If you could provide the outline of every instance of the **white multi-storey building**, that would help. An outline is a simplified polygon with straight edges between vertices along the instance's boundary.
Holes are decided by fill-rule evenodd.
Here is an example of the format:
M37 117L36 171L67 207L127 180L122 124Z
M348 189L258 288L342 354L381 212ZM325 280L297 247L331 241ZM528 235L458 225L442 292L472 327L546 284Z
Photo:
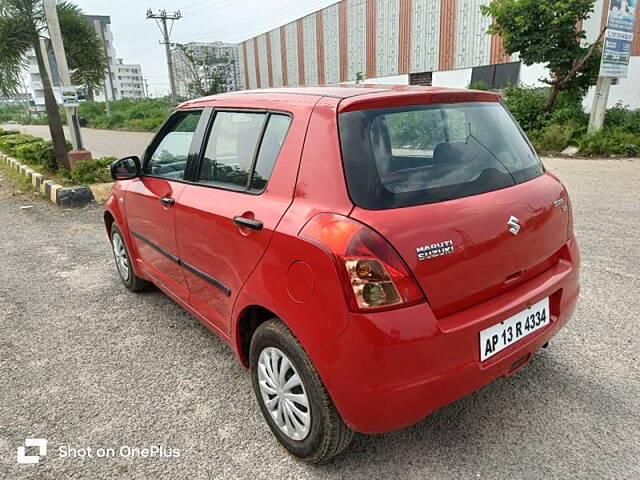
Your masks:
M95 101L104 101L107 94L109 100L113 100L122 98L117 79L117 65L116 52L114 44L114 37L110 27L111 23L110 16L100 15L86 15L85 18L93 24L99 39L103 41L107 57L107 69L103 87L101 92L96 92L95 97Z
M136 99L145 97L144 80L142 74L142 69L140 64L125 64L122 59L118 59L116 66L116 83L119 87L119 98L127 98Z
M86 15L85 18L94 26L99 39L103 41L107 56L107 68L101 90L94 92L94 100L99 101L105 101L105 96L110 100L116 100L126 98L141 98L145 97L144 83L141 65L125 64L123 60L116 57L113 34L111 30L111 20L109 16L99 15ZM28 79L37 111L44 111L44 93L42 82L35 55L33 51L28 56ZM49 77L52 82L57 100L61 101L58 89L60 82L54 55L49 52Z
M190 52L196 61L202 61L208 56L214 59L222 59L227 57L230 63L229 72L225 86L226 91L233 91L239 89L238 80L238 63L239 56L236 44L214 41L216 42L191 42L184 45ZM172 50L173 61L176 81L177 96L185 98L189 96L188 84L193 81L193 73L184 52L179 47L174 47Z

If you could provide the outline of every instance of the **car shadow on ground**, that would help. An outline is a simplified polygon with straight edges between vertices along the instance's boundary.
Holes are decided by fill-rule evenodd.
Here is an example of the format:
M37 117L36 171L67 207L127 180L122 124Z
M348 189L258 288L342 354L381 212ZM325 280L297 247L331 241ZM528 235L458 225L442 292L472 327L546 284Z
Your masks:
M338 475L350 470L357 471L368 465L409 462L424 464L429 458L440 462L455 455L471 455L479 459L493 456L500 452L500 458L508 461L511 455L516 462L516 453L504 453L529 438L543 438L539 448L551 448L555 438L562 438L568 429L557 420L565 414L558 414L558 410L580 411L583 416L591 418L603 414L595 409L589 398L597 396L611 407L606 415L629 415L628 408L619 401L613 390L605 385L593 383L564 365L553 348L560 350L561 346L552 344L549 349L538 352L527 367L511 377L498 379L480 390L436 411L414 426L394 432L378 435L357 434L350 448L342 455L325 465L307 466L309 473ZM250 385L250 374L241 367L231 349L204 326L185 312L185 317L191 318L201 334L208 337L204 342L212 344L218 368L227 368L242 374L236 378ZM259 408L251 395L243 399L247 408L259 413ZM286 451L278 448L283 460L290 458ZM173 303L169 298L157 291L168 302ZM548 419L540 425L540 417ZM548 416L539 410L549 410ZM192 328L184 324L183 328Z
M574 372L555 357L553 350L543 350L536 355L531 364L510 378L500 378L480 390L436 411L414 426L394 432L378 435L357 435L348 452L326 465L318 467L328 474L360 469L367 464L395 464L420 465L432 461L446 464L461 455L472 463L476 458L480 466L482 459L494 457L495 463L518 462L518 451L525 443L538 442L534 450L550 450L560 441L571 442L566 432L578 430L569 425L603 416L630 418L632 407L621 402L613 384L605 385L596 383ZM609 406L605 412L597 408L597 404ZM600 402L591 402L593 397L598 397ZM547 420L540 424L540 418Z

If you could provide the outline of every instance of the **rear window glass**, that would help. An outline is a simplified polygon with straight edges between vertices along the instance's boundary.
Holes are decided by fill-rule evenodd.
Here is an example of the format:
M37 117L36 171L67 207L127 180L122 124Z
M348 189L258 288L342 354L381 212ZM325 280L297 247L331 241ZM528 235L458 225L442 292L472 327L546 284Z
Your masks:
M349 192L355 204L365 209L389 209L443 201L494 191L533 179L543 173L543 167L518 126L503 106L494 102L471 102L464 103L354 111L339 115L340 139Z

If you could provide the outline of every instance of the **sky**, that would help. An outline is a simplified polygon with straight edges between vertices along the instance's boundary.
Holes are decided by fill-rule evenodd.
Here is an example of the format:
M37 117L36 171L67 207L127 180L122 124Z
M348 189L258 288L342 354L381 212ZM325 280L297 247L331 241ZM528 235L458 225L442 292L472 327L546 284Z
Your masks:
M155 11L165 9L169 13L180 9L183 18L175 22L171 37L171 42L184 43L192 41L211 41L238 42L262 33L335 3L336 0L148 0L73 0L87 14L110 16L115 48L118 58L123 58L125 63L141 64L144 77L149 81L149 93L154 96L167 94L169 87L169 83L164 46L159 44L162 36L154 20L146 20L146 11L150 8Z

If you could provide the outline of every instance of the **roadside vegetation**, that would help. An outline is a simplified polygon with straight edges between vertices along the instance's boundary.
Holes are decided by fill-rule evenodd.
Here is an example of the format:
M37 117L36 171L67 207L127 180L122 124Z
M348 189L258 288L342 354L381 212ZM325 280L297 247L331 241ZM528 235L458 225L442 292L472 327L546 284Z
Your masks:
M172 108L169 99L142 99L136 100L124 99L110 102L111 116L107 116L104 102L82 102L78 110L81 126L110 129L138 131L148 131L152 132L158 130L170 113Z
M33 135L23 134L16 131L0 129L0 151L17 159L41 173L63 184L72 185L84 185L98 183L104 183L112 181L108 167L114 161L116 157L106 157L78 162L74 168L70 170L58 168L52 142ZM67 151L71 149L71 144L67 142L66 147Z
M47 23L42 0L1 0L0 5L0 83L0 95L9 97L18 93L22 83L21 76L27 63L27 57L30 51L35 52L36 62L42 83L49 128L57 165L61 168L69 164L59 109L45 64L45 59L53 49L45 34ZM76 5L68 1L64 0L56 2L56 9L61 33L72 82L76 85L82 85L90 95L101 88L106 68L107 58L102 43L93 25L86 19L82 10Z
M33 192L33 187L30 180L26 177L18 173L15 169L4 163L0 163L0 173L5 177L10 179L17 189L21 191L26 193Z
M151 132L157 131L170 114L172 107L169 99L124 99L110 102L111 116L107 115L105 102L87 101L81 102L78 111L79 120L82 127L119 130ZM17 107L4 108L0 107L0 123L14 122L26 125L47 125L47 115L27 117L24 108ZM63 124L66 124L66 116L61 108L60 113Z
M525 131L538 152L546 154L560 153L570 146L578 147L580 156L616 156L631 157L640 155L640 110L632 110L620 104L607 110L603 131L587 134L589 116L583 109L583 94L574 92L564 92L559 95L554 108L548 112L542 112L547 99L547 89L511 86L503 91L505 104Z
M579 147L579 154L585 156L640 156L640 111L633 111L620 104L607 111L603 131L587 134L589 116L584 112L583 101L589 87L596 84L601 58L601 41L605 32L604 28L592 44L586 41L586 33L582 27L586 18L594 13L594 0L493 0L487 5L480 6L482 13L493 20L487 33L502 36L505 54L517 54L524 65L545 64L551 73L548 79L539 79L547 87L541 88L514 86L506 88L503 92L505 104L518 121L540 153L559 153L569 146Z

